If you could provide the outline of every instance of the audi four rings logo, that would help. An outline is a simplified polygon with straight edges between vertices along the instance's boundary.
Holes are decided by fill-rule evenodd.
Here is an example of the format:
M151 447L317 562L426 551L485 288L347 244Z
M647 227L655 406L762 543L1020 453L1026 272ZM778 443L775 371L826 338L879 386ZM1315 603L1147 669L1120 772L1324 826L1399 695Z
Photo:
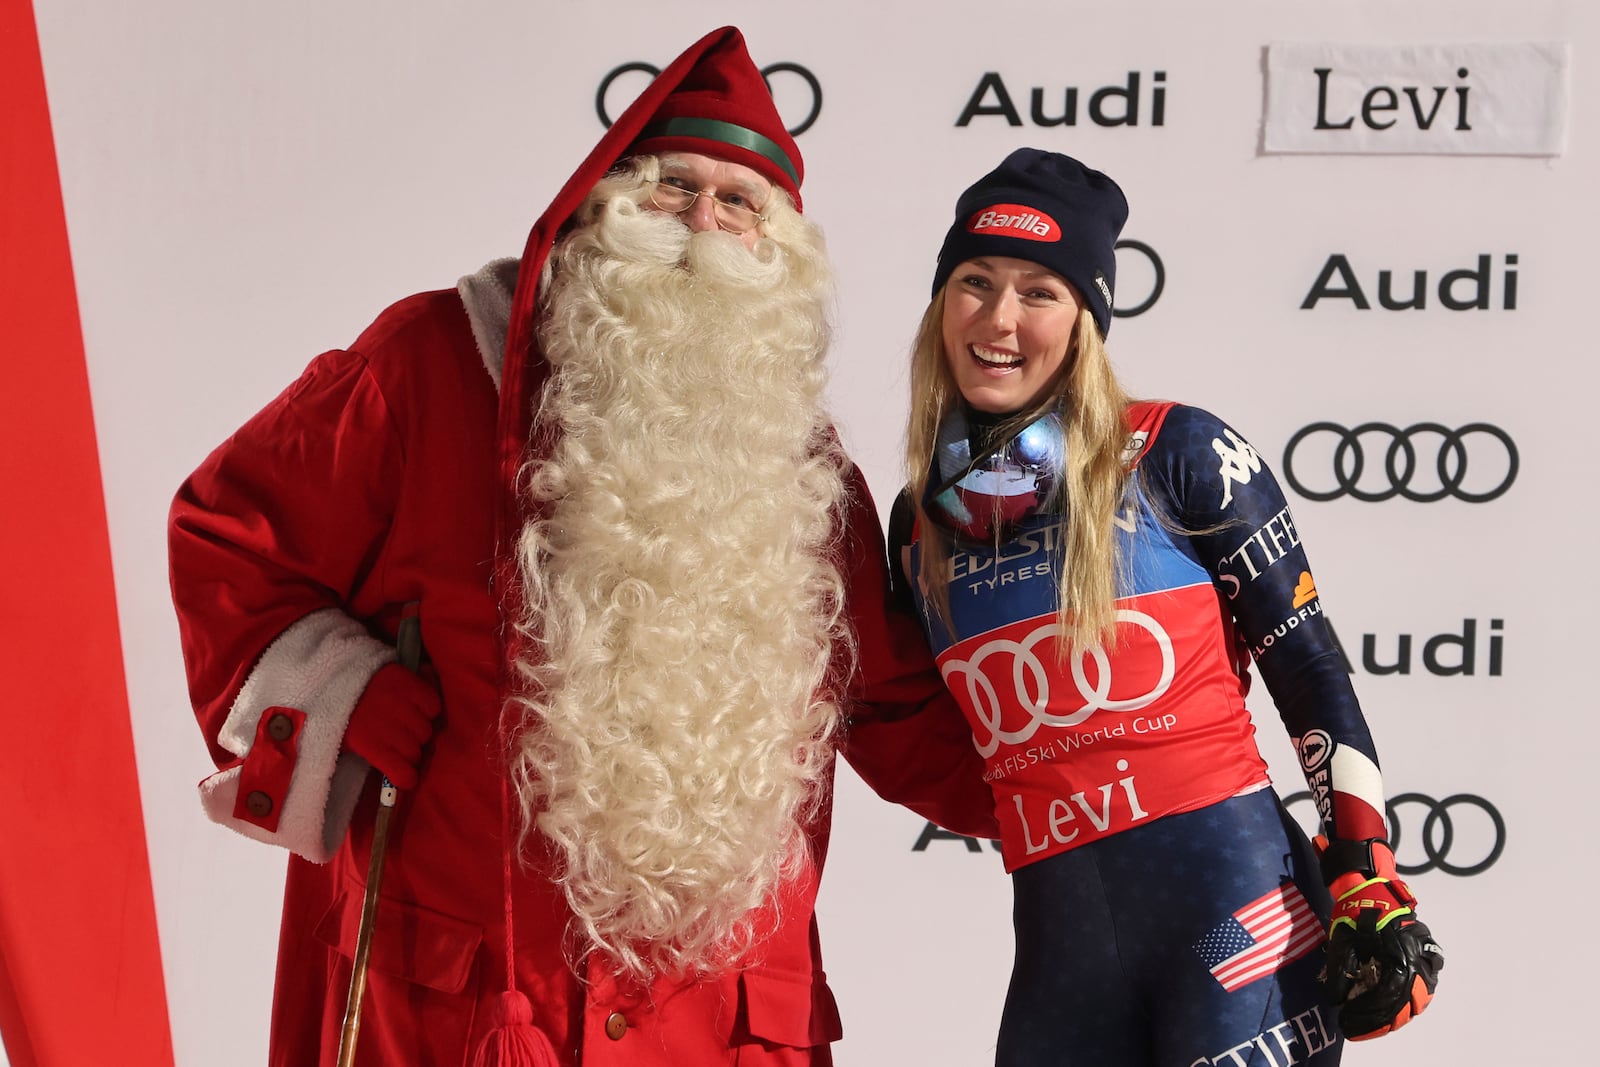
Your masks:
M1130 239L1118 240L1114 247L1117 252L1130 251L1136 253L1148 262L1151 274L1149 294L1139 303L1127 306L1120 305L1113 307L1112 316L1119 318L1130 318L1143 314L1153 306L1162 294L1165 283L1165 271L1163 262L1154 248L1143 242ZM1118 292L1125 292L1129 283L1137 272L1125 257L1118 257Z
M1454 430L1438 422L1417 422L1403 429L1384 422L1366 422L1349 429L1332 422L1314 422L1295 433L1286 444L1282 469L1288 483L1301 496L1321 502L1347 495L1364 502L1381 502L1398 496L1424 504L1450 497L1469 503L1484 503L1501 497L1515 481L1520 463L1518 450L1507 432L1487 422L1473 422Z
M763 67L760 72L785 121L790 122L796 114L804 114L799 122L786 126L791 136L798 136L810 129L820 115L823 96L820 82L810 70L798 63L780 62ZM623 76L632 73L643 73L652 79L660 74L660 68L648 63L636 61L619 65L606 74L599 84L595 100L596 112L603 126L609 130L614 120L607 100L615 82ZM775 84L774 77L782 76Z
M1497 808L1484 797L1469 793L1456 793L1439 800L1419 792L1405 792L1390 798L1386 803L1391 845L1396 857L1396 872L1407 876L1434 870L1457 876L1470 876L1482 873L1499 860L1506 843L1506 823ZM1302 791L1285 798L1285 806L1313 800L1310 793ZM1417 862L1407 862L1419 848L1425 858ZM1414 831L1416 843L1407 847L1412 838L1406 827Z
M1071 678L1083 703L1065 716L1049 713L1051 673L1033 649L1038 643L1056 634L1055 620L1032 631L1019 641L1001 637L984 642L967 660L949 659L941 667L941 673L954 689L957 674L965 678L967 698L989 735L986 739L975 737L975 744L984 759L994 754L1002 743L1014 745L1029 741L1041 726L1077 727L1099 710L1118 712L1137 711L1150 705L1165 693L1175 677L1175 653L1169 636L1152 616L1130 609L1118 609L1115 620L1146 630L1160 656L1160 674L1145 694L1112 700L1113 679L1109 661L1103 650L1075 651L1071 657ZM1003 695L981 665L992 656L1005 656L999 666L1011 683L1012 691ZM1018 729L1006 729L1002 723L1007 709L1019 707L1028 717ZM1096 670L1093 683L1085 670L1085 655L1093 659Z

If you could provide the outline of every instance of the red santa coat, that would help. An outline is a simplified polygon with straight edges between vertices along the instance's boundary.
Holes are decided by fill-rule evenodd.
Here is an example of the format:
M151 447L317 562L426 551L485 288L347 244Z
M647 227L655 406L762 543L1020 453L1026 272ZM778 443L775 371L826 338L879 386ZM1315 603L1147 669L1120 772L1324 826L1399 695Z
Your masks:
M508 260L464 281L460 290L419 294L388 308L349 349L326 352L294 384L212 454L179 491L171 517L171 573L193 705L220 771L200 785L212 818L291 851L281 929L270 1064L333 1064L354 952L374 819L377 776L339 742L370 675L395 658L391 647L406 605L417 605L423 641L438 677L445 709L414 788L402 796L393 823L371 951L358 1063L464 1064L491 1023L490 1005L506 985L505 919L502 790L506 762L497 738L507 679L506 620L516 615L492 587L508 560L496 557L496 502L506 499L495 458L505 453L503 410L528 410L527 396L501 406L498 364L517 264ZM516 981L565 1064L825 1064L842 1025L823 971L813 907L828 840L831 805L826 801L809 828L811 864L777 901L776 931L757 958L740 970L694 983L659 979L648 989L620 985L594 958L569 964L568 911L535 836L527 865L512 864ZM875 789L956 830L993 835L992 804L964 725L947 695L915 625L890 606L879 525L861 475L852 470L840 544L860 664L846 696L846 754ZM542 366L515 375L530 395L543 381Z

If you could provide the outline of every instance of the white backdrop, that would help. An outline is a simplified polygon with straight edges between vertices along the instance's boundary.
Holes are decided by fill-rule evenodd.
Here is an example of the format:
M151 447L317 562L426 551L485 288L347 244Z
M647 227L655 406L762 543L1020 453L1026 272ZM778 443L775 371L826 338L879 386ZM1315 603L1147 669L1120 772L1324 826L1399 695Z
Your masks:
M1206 405L1236 424L1280 470L1287 441L1308 423L1491 423L1513 438L1521 463L1507 492L1486 503L1290 499L1380 747L1388 794L1481 795L1504 817L1504 852L1481 874L1420 873L1411 881L1449 958L1438 1001L1418 1026L1346 1053L1349 1064L1571 1063L1592 1055L1589 960L1600 952L1586 890L1600 874L1584 820L1595 741L1588 614L1600 591L1587 557L1600 516L1579 460L1587 418L1598 165L1588 63L1600 41L1600 13L1586 0L1353 0L1349 2L1132 0L1100 5L823 0L807 5L617 3L382 0L144 0L36 0L102 458L132 710L177 1060L182 1067L263 1060L283 857L203 821L193 786L211 768L189 712L165 578L164 517L173 490L204 455L326 348L348 343L387 302L519 251L528 226L601 132L594 96L605 73L632 60L660 66L707 29L738 18L758 63L799 63L822 87L821 113L802 136L807 211L827 230L840 278L833 402L847 442L885 506L898 486L907 346L956 193L1019 144L1068 151L1118 178L1133 207L1126 234L1159 254L1165 286L1147 313L1115 324L1110 349L1132 391ZM821 908L825 959L846 1020L840 1065L989 1063L1010 954L1009 889L996 855L942 839L914 852L922 821L879 802L844 770ZM1564 155L1264 155L1267 47L1274 42L1368 45L1557 42L1572 49ZM1494 842L1483 812L1458 803L1445 849L1455 867L1486 859ZM1437 298L1438 280L1491 257L1490 308L1452 311ZM1096 125L1087 114L1091 94L1140 74L1138 124ZM1429 637L1464 631L1477 628L1472 674L1432 673L1421 656ZM1344 255L1372 307L1333 297L1301 307L1332 255ZM1263 743L1284 794L1303 787L1271 708L1257 695ZM987 73L1000 76L1023 124L989 112L956 125ZM1465 439L1476 489L1505 480L1506 464L1483 434ZM1157 280L1147 258L1125 252L1120 304L1138 303ZM1386 311L1376 300L1381 270L1402 298L1426 270L1427 308ZM1030 90L1041 89L1045 115L1060 115L1068 86L1080 89L1077 125L1038 126L1030 117ZM1402 806L1402 862L1422 863L1423 805ZM779 105L798 122L812 103L799 76L773 74ZM1384 664L1412 637L1410 673L1376 674L1361 665L1364 634ZM1308 440L1303 482L1332 485L1331 444L1317 458ZM1437 438L1418 437L1419 488L1434 470ZM1365 487L1381 483L1381 441L1367 437ZM614 114L641 84L619 78L610 104ZM1422 88L1475 86L1447 69ZM1516 307L1502 307L1506 270L1516 271ZM1113 95L1101 117L1127 111ZM1461 662L1452 645L1433 664Z

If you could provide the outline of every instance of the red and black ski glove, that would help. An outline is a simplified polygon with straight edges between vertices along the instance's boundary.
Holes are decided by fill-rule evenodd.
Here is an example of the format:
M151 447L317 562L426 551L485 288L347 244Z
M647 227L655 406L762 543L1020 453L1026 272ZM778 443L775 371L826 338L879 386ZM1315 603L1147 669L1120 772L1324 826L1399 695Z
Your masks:
M1323 981L1331 1003L1337 1007L1340 1027L1349 1040L1373 1039L1401 1027L1424 1010L1432 999L1444 958L1429 929L1415 917L1416 899L1397 876L1392 849L1381 839L1330 842L1319 836L1316 841L1323 875L1334 901Z
M429 667L417 674L397 663L388 663L375 673L352 711L343 741L345 748L377 768L398 789L407 790L417 786L424 747L434 734L436 721L442 710L441 697Z

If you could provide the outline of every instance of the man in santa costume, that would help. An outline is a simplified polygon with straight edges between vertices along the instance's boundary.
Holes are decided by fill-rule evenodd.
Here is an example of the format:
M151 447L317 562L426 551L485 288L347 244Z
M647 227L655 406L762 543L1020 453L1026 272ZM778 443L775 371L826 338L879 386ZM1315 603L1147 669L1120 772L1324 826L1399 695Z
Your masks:
M834 752L841 746L874 788L959 831L993 832L975 755L914 625L888 605L881 533L862 477L843 455L822 407L830 273L818 230L800 214L801 159L735 29L713 31L672 63L608 132L533 227L523 256L390 306L350 347L329 352L207 459L179 492L171 516L171 569L193 704L219 770L200 787L212 819L290 850L269 1063L334 1063L362 910L381 771L399 791L371 936L357 1063L414 1065L504 1061L574 1064L826 1064L842 1026L822 966L813 907L828 837ZM405 618L416 617L428 658L415 673L395 661L394 640Z

